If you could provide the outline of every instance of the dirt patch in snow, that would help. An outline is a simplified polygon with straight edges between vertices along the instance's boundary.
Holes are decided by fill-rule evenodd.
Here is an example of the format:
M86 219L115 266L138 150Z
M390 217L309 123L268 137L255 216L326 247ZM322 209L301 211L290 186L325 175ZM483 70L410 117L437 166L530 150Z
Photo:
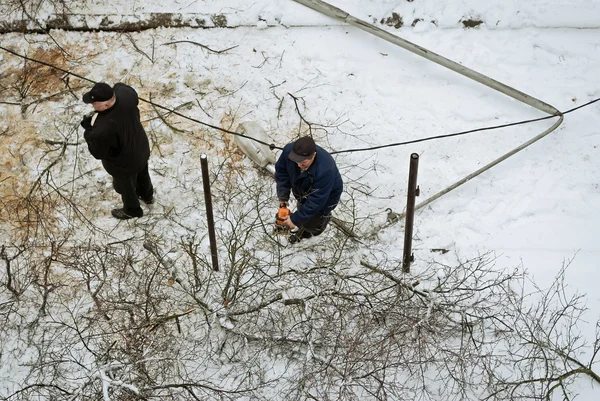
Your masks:
M480 26L484 21L478 18L464 17L466 18L459 21L463 24L464 28L475 28Z
M380 23L397 29L401 28L404 24L403 19L398 13L393 12L391 16L387 18L382 18L380 22Z

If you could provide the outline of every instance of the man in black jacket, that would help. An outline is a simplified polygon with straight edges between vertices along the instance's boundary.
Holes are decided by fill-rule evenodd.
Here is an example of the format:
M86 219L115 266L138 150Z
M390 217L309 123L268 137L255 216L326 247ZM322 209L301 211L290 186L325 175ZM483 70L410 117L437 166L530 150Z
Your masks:
M112 209L111 214L117 219L127 219L143 216L143 211L140 206L139 198L147 204L153 203L153 189L148 170L148 162L150 151L148 138L140 120L140 114L137 106L139 102L138 95L133 88L122 83L116 83L112 89L107 83L96 83L90 91L83 96L83 102L92 105L96 114L95 120L92 124L94 111L86 116L80 124L85 129L84 136L90 152L94 158L101 160L104 168L113 177L113 187L122 197L123 207L119 209Z

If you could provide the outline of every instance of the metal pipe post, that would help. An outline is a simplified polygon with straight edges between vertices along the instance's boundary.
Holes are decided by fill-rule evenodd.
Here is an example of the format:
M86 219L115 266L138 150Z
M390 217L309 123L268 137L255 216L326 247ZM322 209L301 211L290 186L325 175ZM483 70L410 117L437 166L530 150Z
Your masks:
M200 158L201 160L201 165L203 185L205 198L208 230L213 269L215 271L219 271L218 264L216 241L214 226L211 192L210 191L210 183L207 158L206 154L202 154Z
M419 155L416 153L411 153L410 164L408 186L406 212L405 231L402 269L403 273L408 273L410 270L410 264L413 260L412 249L412 243L413 227L415 207L415 199L417 195L417 179Z

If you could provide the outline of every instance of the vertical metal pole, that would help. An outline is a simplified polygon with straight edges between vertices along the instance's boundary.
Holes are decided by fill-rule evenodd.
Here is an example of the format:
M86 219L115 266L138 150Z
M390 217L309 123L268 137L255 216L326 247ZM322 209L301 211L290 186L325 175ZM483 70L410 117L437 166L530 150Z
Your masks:
M212 204L212 200L210 190L210 183L207 158L206 154L202 154L200 158L201 160L201 165L203 184L205 199L207 218L207 222L209 234L210 247L213 269L215 271L219 271L218 262L214 224Z
M413 260L412 249L412 243L413 227L415 207L415 198L417 195L417 179L419 155L416 153L412 153L410 159L410 164L408 186L406 211L405 230L404 245L402 267L403 273L408 273L410 270L410 264Z

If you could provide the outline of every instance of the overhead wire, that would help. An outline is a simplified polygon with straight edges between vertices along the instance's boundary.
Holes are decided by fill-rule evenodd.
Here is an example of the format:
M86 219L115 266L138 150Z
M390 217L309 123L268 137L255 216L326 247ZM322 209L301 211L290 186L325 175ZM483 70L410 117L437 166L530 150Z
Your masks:
M584 104L566 111L557 113L558 114L532 119L492 126L482 127L454 133L428 137L407 141L375 146L371 147L350 149L330 152L332 154L367 151L385 148L405 145L422 142L439 139L464 135L476 132L491 130L532 123L554 118L570 113L600 101L600 97Z
M246 135L207 123L202 121L185 115L177 111L143 98L139 96L139 100L188 120L192 121L204 126L208 127L230 134L235 135L249 139L267 146L273 149L277 149L282 150L282 147L278 147L273 144L270 144L255 138L250 137ZM1 46L0 49L23 59L41 64L86 81L96 84L98 82L73 72L44 61L32 58Z
M582 105L573 108L566 111L538 118L525 120L492 126L483 127L447 134L433 136L406 141L361 148L354 148L328 152L331 154L352 153L356 152L371 151L392 147L402 146L417 143L440 139L465 135L477 132L493 130L509 127L528 124L558 117L575 111L600 101L600 98L596 98ZM208 123L202 121L192 117L187 116L177 111L149 100L139 97L140 101L142 101L180 117L199 124L225 133L242 137L256 142L269 147L271 150L275 149L282 150L283 148L272 143L268 143L258 139ZM78 74L49 63L23 55L4 47L0 46L0 49L23 59L44 65L70 75L92 83L96 84L97 82Z

